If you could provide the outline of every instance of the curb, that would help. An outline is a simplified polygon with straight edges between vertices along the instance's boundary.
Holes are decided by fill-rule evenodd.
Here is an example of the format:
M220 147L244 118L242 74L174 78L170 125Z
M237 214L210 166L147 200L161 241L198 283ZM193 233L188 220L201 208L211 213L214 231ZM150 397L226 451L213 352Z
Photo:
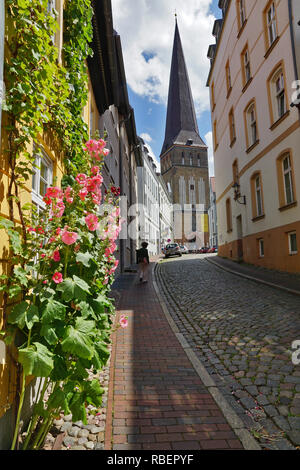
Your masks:
M231 273L232 274L239 276L252 281L266 285L270 287L278 289L295 295L300 296L300 291L298 291L284 287L278 284L275 284L265 280L251 276L247 275L223 266L209 258L205 258L208 262L212 264L221 269Z
M251 434L246 428L244 424L237 414L224 397L216 385L214 381L192 349L187 342L182 333L180 333L178 328L171 316L167 307L160 293L157 285L155 272L159 263L156 263L152 269L152 280L155 291L163 311L171 328L192 364L196 372L212 396L235 433L242 443L245 450L262 450L260 446Z

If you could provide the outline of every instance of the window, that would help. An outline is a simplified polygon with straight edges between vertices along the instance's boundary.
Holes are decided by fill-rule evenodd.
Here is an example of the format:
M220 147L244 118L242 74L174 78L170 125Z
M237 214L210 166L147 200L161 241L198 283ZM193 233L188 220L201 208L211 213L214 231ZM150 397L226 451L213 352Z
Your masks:
M193 166L193 159L191 153L190 156L190 166Z
M250 54L249 56L249 53L248 48L246 48L243 53L242 55L243 61L244 79L244 85L245 85L250 81L251 77Z
M287 155L283 160L282 164L283 166L284 189L285 199L285 203L288 204L292 203L294 200L293 190L292 169L291 164L290 155Z
M214 111L216 103L215 102L215 90L214 81L211 86L211 97L212 111Z
M202 166L201 165L201 161L200 156L198 153L197 159L198 163L198 167Z
M232 146L236 139L236 132L235 125L234 112L232 108L229 114L229 121L230 139L230 145Z
M238 162L239 161L235 160L232 166L233 178L233 182L235 183L239 183L239 177Z
M264 239L260 239L258 240L259 252L259 256L260 258L264 258L265 254L264 245Z
M297 244L297 239L296 232L292 232L288 234L289 242L289 251L290 255L294 255L298 253Z
M246 124L246 135L247 145L248 149L251 149L254 144L258 143L258 131L257 122L256 109L255 102L252 102L248 107L246 110L246 116L245 114Z
M182 153L182 165L185 165L185 160L184 153Z
M44 210L45 206L43 199L47 190L47 188L51 186L53 181L53 164L51 160L47 156L45 152L40 149L39 152L35 149L35 160L33 169L34 173L32 177L32 202L36 205L38 210L40 209Z
M259 174L255 179L255 186L256 204L256 212L257 216L261 216L263 214L262 199L262 193L260 177Z
M277 32L276 15L275 4L273 1L270 6L267 8L266 15L267 30L268 44L269 47L273 44L277 37Z
M227 232L232 232L232 218L231 207L231 203L230 199L227 199L226 202L226 210L227 228Z
M255 221L255 219L263 217L264 215L263 197L262 184L261 174L260 172L256 172L251 178L251 187L252 205L252 209L253 221Z
M238 27L239 31L241 30L244 25L246 21L245 2L245 0L237 0L237 11L238 23Z
M229 61L228 61L226 65L225 71L226 75L227 93L227 97L228 97L230 93L232 88L231 75Z
M56 0L48 0L47 7L47 12L54 18L56 18ZM55 32L51 38L52 43L55 44Z
M287 100L284 71L283 63L280 63L280 66L276 68L275 73L273 71L270 76L268 82L268 88L270 107L270 112L271 122L272 126L276 124L282 117L288 114L287 104Z
M217 131L217 122L215 119L213 126L213 130L214 146L214 150L216 150L218 146Z

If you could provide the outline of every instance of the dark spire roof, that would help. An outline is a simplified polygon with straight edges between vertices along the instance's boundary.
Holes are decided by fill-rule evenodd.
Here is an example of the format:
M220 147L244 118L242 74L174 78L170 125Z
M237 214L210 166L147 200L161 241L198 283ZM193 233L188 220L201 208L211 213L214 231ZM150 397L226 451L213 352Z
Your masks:
M175 35L173 49L171 70L170 77L168 103L165 138L161 153L162 154L174 144L181 144L186 145L189 140L193 141L193 145L202 146L206 147L199 134L194 105L190 84L177 22L176 18ZM191 142L187 144L191 146Z

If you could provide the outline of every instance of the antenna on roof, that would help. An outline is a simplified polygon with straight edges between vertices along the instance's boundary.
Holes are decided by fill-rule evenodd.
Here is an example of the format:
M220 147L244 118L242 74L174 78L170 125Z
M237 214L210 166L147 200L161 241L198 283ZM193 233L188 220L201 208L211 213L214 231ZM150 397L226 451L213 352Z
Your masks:
M177 10L175 8L175 21L177 21Z

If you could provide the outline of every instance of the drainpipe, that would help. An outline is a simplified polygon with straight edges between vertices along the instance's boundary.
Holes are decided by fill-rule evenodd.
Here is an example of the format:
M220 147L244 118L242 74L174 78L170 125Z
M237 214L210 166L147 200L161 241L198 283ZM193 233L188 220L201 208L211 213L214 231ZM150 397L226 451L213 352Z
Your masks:
M294 69L295 79L297 81L299 80L297 59L296 55L295 36L293 20L293 9L292 0L288 0L289 19L290 25L290 32L291 40L292 52ZM292 102L291 107L297 106L299 113L299 121L300 119L300 104L296 105ZM300 91L299 93L299 99L300 97Z
M5 21L5 2L4 0L0 0L0 148L1 146L1 123L2 107L2 103L4 96L4 88L3 76L4 54L4 43Z

